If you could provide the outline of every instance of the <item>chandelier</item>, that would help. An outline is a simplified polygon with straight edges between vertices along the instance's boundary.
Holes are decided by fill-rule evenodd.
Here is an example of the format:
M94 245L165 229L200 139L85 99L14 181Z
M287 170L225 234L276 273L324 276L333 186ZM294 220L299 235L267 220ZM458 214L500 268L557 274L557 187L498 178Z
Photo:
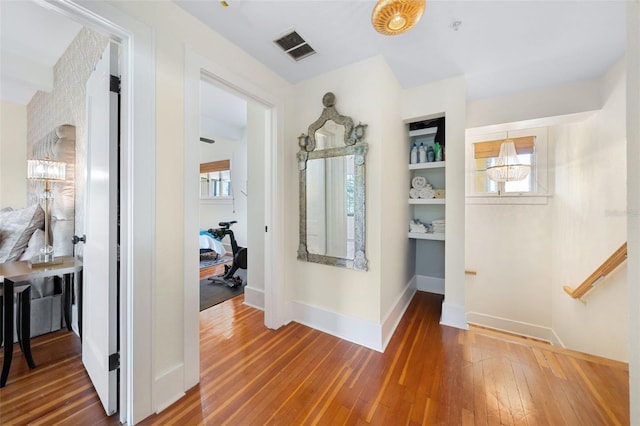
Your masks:
M529 175L530 169L530 165L519 163L515 146L513 140L507 139L501 144L498 158L495 166L489 167L486 170L487 176L492 180L498 182L518 181L524 179Z
M425 8L425 0L379 0L373 10L372 17L372 23L375 29L380 33L386 35L395 35L400 34L409 30L420 20Z

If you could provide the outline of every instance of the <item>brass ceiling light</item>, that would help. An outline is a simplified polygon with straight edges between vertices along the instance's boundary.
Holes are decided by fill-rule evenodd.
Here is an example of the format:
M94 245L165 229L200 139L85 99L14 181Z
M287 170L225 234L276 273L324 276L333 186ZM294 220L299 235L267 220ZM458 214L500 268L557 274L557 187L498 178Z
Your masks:
M396 35L407 31L415 25L420 20L425 8L425 0L379 0L373 10L372 17L372 23L375 29L380 33L386 35Z

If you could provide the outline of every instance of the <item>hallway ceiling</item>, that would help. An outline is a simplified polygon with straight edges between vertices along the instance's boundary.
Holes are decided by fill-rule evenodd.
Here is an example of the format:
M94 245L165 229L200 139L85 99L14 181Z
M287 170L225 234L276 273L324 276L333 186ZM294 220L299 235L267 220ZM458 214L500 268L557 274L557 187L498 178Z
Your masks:
M592 78L602 75L612 64L625 54L625 2L620 0L588 1L485 1L429 0L422 20L409 32L395 37L383 36L375 32L370 23L370 14L375 2L370 0L228 0L230 7L224 8L215 0L173 0L180 6L263 63L287 81L296 83L376 55L383 55L403 87L408 88L462 74L466 75L468 99L472 100ZM0 0L2 71L0 94L2 99L25 105L44 83L41 75L52 74L53 66L80 30L81 25L31 2ZM272 40L296 29L318 53L298 62L286 55ZM204 104L204 118L226 114L220 121L231 124L227 131L242 129L245 118L237 112L242 106L231 108ZM33 66L36 71L23 72L24 68L9 66L17 57L20 67ZM456 31L451 24L456 21L461 23ZM207 101L217 97L204 95Z
M568 82L599 77L624 54L626 3L620 0L590 1L486 1L428 0L425 12L420 22L407 33L391 37L378 34L371 25L370 18L375 1L293 0L227 0L229 7L222 7L218 1L173 0L182 8L260 61L287 81L296 83L376 55L383 55L402 86L408 88L463 74L467 77L468 100L564 84ZM272 41L294 29L318 52L296 63ZM456 21L461 22L456 31L453 25Z
M65 51L81 29L82 25L29 1L14 1L0 0L0 49L2 68L0 83L0 99L18 104L25 105L29 102L37 90L50 90L53 82L53 67Z

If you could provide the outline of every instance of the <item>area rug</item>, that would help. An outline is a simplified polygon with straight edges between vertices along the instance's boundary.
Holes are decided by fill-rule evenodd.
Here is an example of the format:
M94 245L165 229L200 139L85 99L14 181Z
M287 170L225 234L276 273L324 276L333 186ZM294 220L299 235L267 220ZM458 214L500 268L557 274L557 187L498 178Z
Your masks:
M232 288L222 283L212 281L208 279L200 280L200 312L212 306L216 305L236 296L244 293L244 286L246 283L246 279L244 284L236 288Z
M200 260L200 269L225 263L231 262L232 259L228 257L222 256L217 259L208 259Z

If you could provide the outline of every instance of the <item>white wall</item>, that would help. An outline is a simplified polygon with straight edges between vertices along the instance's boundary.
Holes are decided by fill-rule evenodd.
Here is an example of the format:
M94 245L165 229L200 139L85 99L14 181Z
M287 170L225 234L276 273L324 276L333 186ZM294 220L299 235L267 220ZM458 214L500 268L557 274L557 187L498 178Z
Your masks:
M216 142L212 144L200 142L200 162L204 163L229 159L231 164L232 200L214 200L200 199L199 229L218 228L218 222L235 220L239 222L231 226L239 246L247 247L247 195L247 169L247 141L246 136L239 140L230 140L214 136ZM230 242L227 236L223 242L229 246Z
M323 109L321 99L328 90L336 94L336 107L339 112L367 125L365 141L370 145L366 160L366 254L369 270L364 272L299 261L292 265L291 288L294 310L294 319L345 338L379 350L385 347L416 286L412 280L415 271L407 233L409 216L406 191L409 180L407 161L406 129L401 116L403 98L411 96L409 91L402 91L387 63L380 57L373 57L296 85L294 117L289 128L290 140L295 141L298 135L307 132L307 127L319 117ZM286 221L289 225L288 252L296 253L298 245L298 172L296 160L297 144L292 144L288 147L287 210L291 214ZM450 94L464 106L464 91L454 90ZM419 102L415 114L426 115L429 111L429 106ZM451 87L452 82L435 84L435 92L444 87ZM426 86L416 89L429 96L433 88ZM453 138L463 130L462 125L459 132L448 129ZM461 79L452 84L460 86ZM457 122L453 113L452 124ZM454 158L456 149L452 148Z
M627 263L629 296L628 300L629 314L629 371L630 393L630 424L640 424L640 271L640 194L637 190L640 186L640 120L636 120L640 115L640 0L628 2L627 13L627 53L626 57L627 65L626 77L627 91L627 179L628 255Z
M226 70L243 78L262 90L274 93L287 93L291 86L255 60L171 2L157 0L151 8L147 2L112 2L113 6L136 19L153 30L155 35L156 141L156 167L155 222L156 230L154 270L150 271L155 279L153 283L153 345L152 367L154 380L152 397L154 409L161 409L180 397L192 381L185 379L185 349L181 343L185 341L185 318L189 314L184 312L185 289L184 278L184 184L185 120L184 116L185 94L185 44L204 56L219 59Z
M406 142L407 134L401 115L402 89L388 66L385 62L380 71L386 83L379 88L383 97L380 114L376 119L369 123L373 128L380 127L382 143L380 145L382 162L379 167L380 172L367 170L367 173L375 173L375 178L379 180L381 190L380 209L381 228L376 231L380 235L381 253L381 274L380 319L383 323L393 317L393 309L398 307L398 299L404 292L415 272L407 266L413 264L409 260L410 251L407 236L409 209L407 202L407 193L401 190L408 187L409 173L407 166L408 151Z
M551 195L548 205L467 204L467 267L479 274L467 278L467 309L470 322L548 340L576 350L626 361L627 328L624 301L626 297L626 264L617 270L600 289L592 291L586 306L570 298L561 288L565 285L576 287L626 240L625 132L624 127L624 62L619 62L604 76L597 80L597 96L601 101L600 110L586 114L575 114L593 107L591 101L576 106L569 116L541 118L550 93L545 88L539 96L533 92L511 96L523 100L524 121L495 126L504 117L502 110L514 107L505 97L485 101L483 105L495 108L483 111L483 124L494 130L508 126L519 129L548 123L548 186ZM474 141L474 131L469 135L468 146ZM559 90L560 97L572 91ZM516 237L518 245L510 243ZM592 81L584 84L591 87Z
M562 289L563 284L575 288L626 241L626 145L625 112L625 63L620 61L602 78L604 105L598 113L583 122L557 127L551 132L554 140L556 162L555 179L555 193L553 198L552 276L553 328L567 348L624 361L628 360L628 340L626 268L624 264L584 298L586 305L570 298Z
M474 101L467 104L467 128L472 128L505 123L509 123L547 117L560 116L599 109L602 104L600 89L600 78L579 81L559 86L534 90Z
M478 275L467 275L466 309L469 322L484 326L557 342L551 328L551 253L552 210L545 198L528 199L523 205L522 200L510 198L498 200L494 198L483 198L473 194L471 188L467 188L466 215L466 267ZM535 135L539 144L548 148L536 150L540 154L549 152L548 127L525 128L523 122L467 130L467 185L474 185L473 143L510 137ZM552 185L544 177L551 173L537 173L539 191L552 193ZM552 155L545 158L538 154L537 163L543 169L552 161Z
M477 272L476 276L467 276L466 308L469 322L549 340L551 323L551 280L550 256L551 246L551 209L547 204L535 205L466 204L466 256L467 268Z
M27 193L27 111L26 106L3 101L0 104L0 208L11 207L15 209L26 207Z
M247 228L248 265L247 286L245 290L245 303L264 308L265 270L265 262L271 262L279 254L265 251L265 240L270 234L265 232L266 219L264 210L267 182L264 178L265 174L265 167L264 160L266 153L267 145L266 141L270 133L265 108L250 101L247 106L247 165L248 169L247 176L248 186L244 191L248 194Z
M295 258L298 247L299 218L298 213L298 172L296 154L298 150L297 137L302 133L307 133L308 126L318 119L323 110L322 98L326 92L333 92L336 97L336 109L340 114L351 116L356 124L360 122L367 124L365 140L369 145L366 161L366 252L369 270L365 272L295 260L291 265L292 281L292 297L297 304L306 307L318 308L325 312L352 317L374 324L380 323L381 231L381 182L382 144L390 141L383 141L382 103L386 100L381 96L387 85L397 83L389 81L386 73L387 65L381 57L375 57L337 70L295 85L295 112L288 122L287 173L287 211L289 215L286 222L290 232L286 251Z
M446 117L446 223L445 264L445 296L441 321L444 324L466 329L465 306L465 279L464 275L465 263L464 249L465 227L464 199L465 189L465 162L466 85L464 77L455 77L419 87L404 90L402 96L402 119L406 122L444 113Z

